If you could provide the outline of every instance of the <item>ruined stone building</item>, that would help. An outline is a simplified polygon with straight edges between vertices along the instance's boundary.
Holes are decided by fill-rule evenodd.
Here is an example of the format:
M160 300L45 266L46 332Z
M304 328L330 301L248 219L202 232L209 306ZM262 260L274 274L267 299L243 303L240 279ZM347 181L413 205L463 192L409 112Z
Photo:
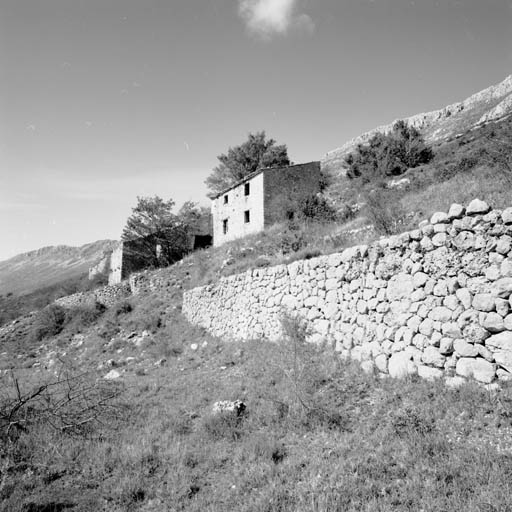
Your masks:
M148 256L148 248L152 245L146 236L146 239L138 239L119 242L117 246L112 250L105 253L101 261L89 269L89 279L92 279L99 274L108 275L108 285L114 285L119 283L133 273L150 267L155 258ZM207 247L212 245L211 224L210 219L205 219L197 229L188 235L188 252ZM161 247L155 241L153 249L152 249L157 260Z
M261 231L272 224L292 219L297 211L297 206L320 191L320 161L282 167L263 168L258 170L214 196L212 200L213 240L215 246L219 246L228 241Z

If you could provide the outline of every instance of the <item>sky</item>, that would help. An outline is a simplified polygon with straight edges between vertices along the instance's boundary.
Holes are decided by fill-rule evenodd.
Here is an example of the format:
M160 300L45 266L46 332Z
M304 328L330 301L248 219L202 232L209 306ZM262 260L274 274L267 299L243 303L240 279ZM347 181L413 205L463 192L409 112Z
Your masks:
M446 106L500 81L512 73L512 0L0 0L0 260L48 245L80 245L100 239L118 239L139 195L174 199L178 207L188 199L208 206L204 181L216 164L218 155L245 141L248 134L263 130L280 144L287 144L290 159L296 163L315 160L363 132L402 117Z

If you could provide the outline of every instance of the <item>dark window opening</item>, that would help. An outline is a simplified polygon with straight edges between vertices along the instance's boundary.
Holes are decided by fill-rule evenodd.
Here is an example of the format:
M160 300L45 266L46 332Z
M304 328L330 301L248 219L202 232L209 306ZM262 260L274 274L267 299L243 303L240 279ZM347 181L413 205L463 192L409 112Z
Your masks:
M224 204L228 204L228 195L226 195L228 194L224 195Z
M250 195L250 183L245 183L244 190L244 195L246 196Z
M245 223L249 223L250 221L250 211L248 210L244 212L244 219Z
M226 220L223 220L223 234L226 234L228 231L228 219L224 219Z

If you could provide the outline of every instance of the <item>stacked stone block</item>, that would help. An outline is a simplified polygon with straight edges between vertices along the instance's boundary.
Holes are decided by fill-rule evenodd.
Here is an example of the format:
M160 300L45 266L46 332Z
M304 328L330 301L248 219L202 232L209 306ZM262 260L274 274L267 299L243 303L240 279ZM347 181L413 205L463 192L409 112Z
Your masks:
M217 284L193 289L184 294L183 312L191 322L203 326L216 336L245 340L262 337L274 340L281 336L281 320L284 314L301 317L309 324L312 342L328 341L342 356L357 359L367 371L377 371L397 378L411 373L427 378L446 377L455 384L464 377L471 377L483 383L512 379L512 208L492 211L484 201L474 200L466 207L453 204L449 211L434 214L429 222L423 221L416 230L378 241L369 246L356 246L338 253L269 268L261 268L221 279Z

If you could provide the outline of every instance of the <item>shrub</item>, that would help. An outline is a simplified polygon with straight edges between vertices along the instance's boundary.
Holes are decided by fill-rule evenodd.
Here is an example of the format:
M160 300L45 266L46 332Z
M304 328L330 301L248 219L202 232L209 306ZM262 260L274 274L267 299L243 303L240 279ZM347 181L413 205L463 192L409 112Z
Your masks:
M398 232L405 221L406 216L404 211L394 192L382 189L368 193L366 199L366 214L368 219L373 225L376 232L387 236Z
M346 157L345 162L348 167L347 176L351 178L361 178L365 183L388 176L396 176L402 174L408 169L427 163L433 159L433 151L427 146L420 132L413 127L409 127L405 121L398 121L393 127L392 131L387 134L378 133L371 137L367 144L359 144L355 150Z
M121 412L121 408L114 401L120 396L122 389L118 385L99 380L88 374L80 374L71 368L63 368L59 373L57 377L50 381L33 386L22 386L17 378L13 377L11 383L2 386L2 393L0 397L0 446L4 443L14 442L18 440L21 434L29 432L36 428L48 427L61 432L76 434L82 434L90 432L93 426L102 424L107 419L112 421L114 415Z
M63 307L53 304L46 307L38 313L35 318L31 334L31 338L37 341L40 341L44 339L58 334L63 330L66 320L66 311Z
M106 311L106 307L102 303L95 302L94 304L81 306L73 308L67 309L65 313L65 318L64 322L67 330L73 333L78 333L95 323L102 314Z
M324 196L316 194L318 195L313 195L306 198L301 206L301 215L307 220L312 220L320 222L333 222L336 218L336 213L333 207L328 202Z

